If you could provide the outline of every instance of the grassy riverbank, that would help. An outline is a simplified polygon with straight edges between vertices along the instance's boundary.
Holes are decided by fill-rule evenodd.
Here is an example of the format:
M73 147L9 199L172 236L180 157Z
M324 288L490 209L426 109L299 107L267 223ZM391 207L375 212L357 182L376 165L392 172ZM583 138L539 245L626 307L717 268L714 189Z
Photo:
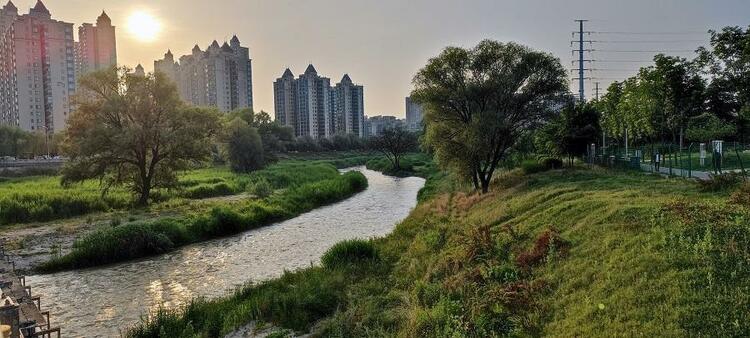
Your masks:
M0 181L0 225L56 220L98 212L117 210L126 210L134 208L132 194L123 188L112 189L108 194L102 197L98 182L93 180L67 187L60 186L60 178L56 176L48 177L7 178ZM239 194L246 192L253 192L257 184L267 184L273 189L280 189L292 186L336 177L338 174L334 167L322 161L313 163L298 161L283 161L262 170L248 174L237 174L224 167L197 169L179 174L179 189L155 191L156 204L176 199L198 199Z
M641 336L749 336L747 291L750 287L750 208L731 201L742 201L742 192L729 199L727 192L705 193L690 181L630 173L584 170L565 170L526 175L516 170L497 179L490 194L478 195L455 190L424 201L388 237L369 242L361 242L330 250L325 265L288 273L278 279L245 288L228 297L211 301L197 300L181 311L160 313L127 333L128 337L219 337L253 320L297 331L313 330L322 336L482 337L499 335L564 336L636 335Z
M197 242L238 233L285 219L291 218L315 208L341 200L367 188L367 179L360 172L350 172L333 178L295 185L281 192L262 199L246 201L228 206L216 207L206 214L194 214L181 218L166 218L148 222L136 222L119 225L96 231L77 240L70 253L53 259L37 268L43 272L51 272L68 269L83 268L128 260L168 252L178 247Z

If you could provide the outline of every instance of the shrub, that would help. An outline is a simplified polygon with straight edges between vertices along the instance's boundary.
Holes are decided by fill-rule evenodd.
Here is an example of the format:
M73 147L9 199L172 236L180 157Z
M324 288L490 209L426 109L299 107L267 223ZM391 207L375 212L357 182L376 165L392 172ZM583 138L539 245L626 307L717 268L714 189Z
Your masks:
M535 160L526 160L521 163L521 167L524 173L527 174L532 174L542 172L546 170L547 168Z
M730 197L730 201L733 203L746 206L750 206L750 183L746 182L739 187Z
M251 190L252 194L260 198L265 198L269 196L273 193L273 189L270 184L267 180L263 178L254 183Z
M323 267L330 269L334 269L358 264L364 262L372 262L378 260L379 256L376 248L371 240L356 240L349 240L338 243L329 249L323 256L321 260Z
M567 248L567 242L561 239L561 238L557 231L553 229L548 229L540 234L536 240L533 247L530 250L523 252L516 256L516 265L521 269L527 271L542 262L548 255L553 250L564 253Z
M716 175L712 174L710 175L709 179L703 180L699 180L698 183L701 190L705 192L716 192L725 191L737 188L744 181L744 177L738 173L731 172L729 173Z
M563 166L563 161L557 158L546 158L541 161L541 165L545 168L550 170L561 169Z
M189 189L184 191L183 196L192 199L199 199L212 197L232 195L235 194L235 190L226 183L222 181L221 183L211 184L201 184Z

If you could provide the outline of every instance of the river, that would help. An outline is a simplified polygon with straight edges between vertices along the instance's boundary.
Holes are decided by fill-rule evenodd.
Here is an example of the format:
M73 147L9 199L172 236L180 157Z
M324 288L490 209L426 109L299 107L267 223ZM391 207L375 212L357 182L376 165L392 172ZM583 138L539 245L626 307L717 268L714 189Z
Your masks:
M318 263L323 253L334 244L345 239L378 237L388 234L399 221L406 217L416 203L417 193L425 183L421 178L396 178L358 167L368 179L369 187L363 192L341 202L314 210L289 220L226 238L208 241L184 247L170 253L141 260L98 268L27 277L27 284L32 287L33 294L41 296L43 309L51 312L52 326L60 326L64 337L117 337L126 328L139 321L141 317L159 307L172 308L182 306L195 297L217 297L225 295L245 283L261 281L280 276L284 270L294 270Z

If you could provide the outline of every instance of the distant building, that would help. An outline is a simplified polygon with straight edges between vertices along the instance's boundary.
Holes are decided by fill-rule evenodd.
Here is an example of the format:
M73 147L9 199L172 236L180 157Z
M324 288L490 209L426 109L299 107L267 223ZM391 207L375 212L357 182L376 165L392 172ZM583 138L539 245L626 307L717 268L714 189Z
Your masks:
M404 127L405 121L394 116L388 116L378 115L380 116L367 117L365 124L365 137L373 137L381 135L384 130L390 129L398 127Z
M97 18L96 25L85 23L78 28L78 42L75 43L77 78L90 72L108 68L117 65L116 39L115 28L112 24L111 20L105 12L101 12L103 13Z
M144 77L146 74L144 68L141 64L138 64L135 68L132 75Z
M0 123L17 126L28 131L42 130L52 132L63 130L71 110L70 96L74 93L76 87L75 78L75 60L73 30L73 24L52 19L49 11L40 0L27 14L19 16L17 8L9 1L0 11L0 77Z
M414 131L418 131L422 130L423 111L423 107L419 104L413 101L410 97L406 97L405 100L406 124L407 129Z
M363 86L354 84L348 74L334 87L331 87L329 78L318 75L313 65L309 65L304 73L296 79L290 69L286 69L282 76L274 81L274 99L275 119L284 125L294 128L296 137L309 136L315 139L326 138L336 134L350 134L364 137L364 91Z
M154 62L154 69L165 74L176 83L181 97L185 101L197 106L208 106L215 107L225 112L245 108L253 108L252 81L252 66L248 48L241 46L239 39L235 35L229 43L225 43L220 46L216 40L203 52L197 44L193 49L192 54L179 57L179 62L175 61L173 54L169 50L162 59Z
M335 87L332 93L333 97L332 99L333 105L332 109L333 129L332 134L350 134L364 137L364 91L363 86L354 84L348 74L345 74L340 82Z

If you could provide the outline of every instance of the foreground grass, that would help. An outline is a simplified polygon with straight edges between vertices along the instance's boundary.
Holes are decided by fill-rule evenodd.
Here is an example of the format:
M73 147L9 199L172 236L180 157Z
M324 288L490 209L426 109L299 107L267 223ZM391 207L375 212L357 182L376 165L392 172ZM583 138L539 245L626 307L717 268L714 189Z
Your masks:
M0 225L54 220L83 215L90 213L117 210L126 210L134 207L132 194L123 188L114 188L107 195L102 196L98 181L91 180L68 187L60 186L60 177L38 177L8 178L0 181ZM297 161L284 161L249 174L237 174L224 167L200 169L185 172L180 175L178 189L155 191L156 204L174 199L198 199L239 194L246 192L253 193L257 184L267 184L273 189L280 189L292 186L337 177L336 169L323 161L312 163Z
M578 336L750 336L750 209L730 201L744 200L724 193L702 193L693 182L632 173L573 170L524 175L519 172L506 173L496 181L491 194L479 195L457 191L442 194L420 204L388 237L368 243L348 244L328 252L330 264L287 273L279 279L247 287L226 298L209 301L199 299L180 311L163 311L126 333L130 337L219 337L251 321L263 321L301 332L311 330L324 337L396 336L401 337Z
M341 200L367 188L367 179L360 172L349 172L334 178L294 186L264 199L247 201L229 206L215 207L208 213L200 213L177 219L173 218L165 218L149 222L135 222L102 229L87 235L75 242L71 252L61 257L54 258L37 269L42 272L52 272L62 270L88 267L123 261L168 252L178 247L197 242L238 233L285 219L291 218L320 206Z

